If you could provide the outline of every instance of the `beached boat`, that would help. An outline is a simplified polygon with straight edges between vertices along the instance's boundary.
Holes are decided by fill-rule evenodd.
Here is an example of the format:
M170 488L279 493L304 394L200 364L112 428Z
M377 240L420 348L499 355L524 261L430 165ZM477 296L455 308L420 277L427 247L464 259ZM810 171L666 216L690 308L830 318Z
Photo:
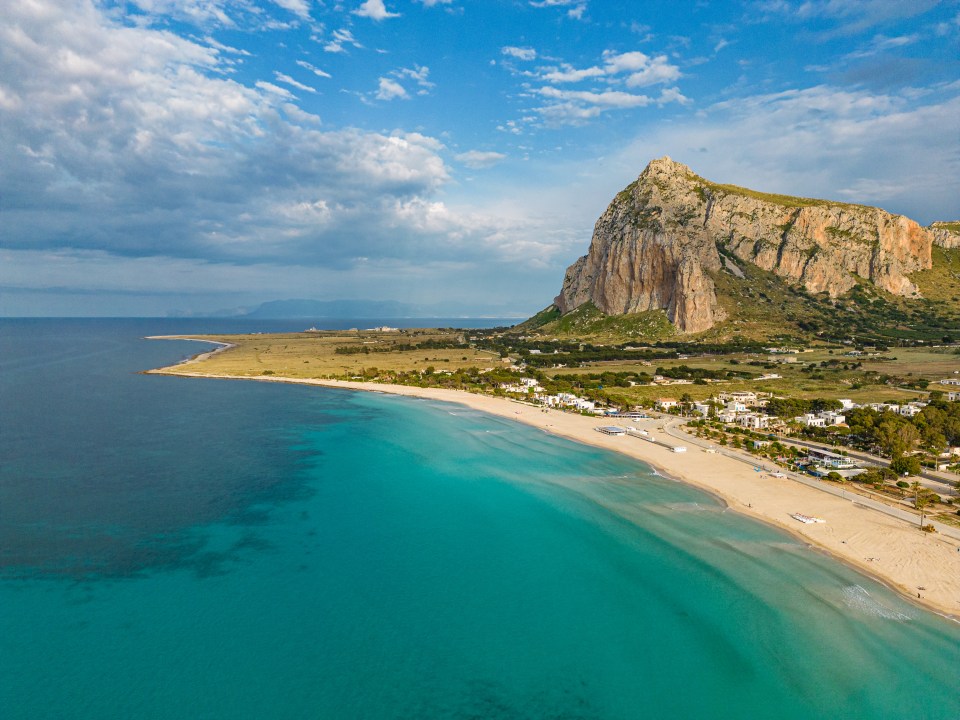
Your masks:
M822 519L816 517L810 516L800 513L792 513L791 517L801 522L806 524L825 523L826 521Z

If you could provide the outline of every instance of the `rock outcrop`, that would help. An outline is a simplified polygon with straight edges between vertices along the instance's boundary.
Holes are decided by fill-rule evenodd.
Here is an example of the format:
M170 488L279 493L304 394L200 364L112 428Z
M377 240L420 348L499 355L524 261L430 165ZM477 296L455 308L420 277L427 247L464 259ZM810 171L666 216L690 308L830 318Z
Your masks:
M960 221L952 222L934 222L927 228L931 234L935 245L948 249L953 249L960 248Z
M680 332L704 331L727 316L718 300L713 277L727 267L736 273L736 260L752 263L814 293L827 292L832 298L847 292L860 280L866 280L891 293L917 297L918 291L907 275L931 267L932 233L906 217L891 214L877 208L768 194L710 182L694 174L688 167L666 157L652 161L638 179L616 197L596 223L589 251L568 269L561 292L554 302L563 314L589 301L610 316L663 308Z

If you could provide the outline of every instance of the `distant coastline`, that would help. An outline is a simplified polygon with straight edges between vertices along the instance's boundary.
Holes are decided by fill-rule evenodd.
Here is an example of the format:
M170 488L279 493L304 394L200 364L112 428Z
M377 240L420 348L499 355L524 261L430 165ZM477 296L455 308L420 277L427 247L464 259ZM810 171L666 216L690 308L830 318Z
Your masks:
M674 453L666 448L631 437L614 437L595 431L602 420L554 410L547 411L515 401L456 390L376 383L269 376L247 376L204 373L187 368L226 348L227 342L220 347L172 366L148 370L144 373L197 378L249 380L309 385L358 391L377 392L460 404L499 417L518 421L570 440L617 452L652 465L663 473L720 497L731 509L777 527L891 587L911 601L955 621L960 621L960 541L946 535L921 533L916 526L878 512L866 511L862 505L765 472L758 472L738 460L718 454L709 454L692 445L686 453ZM803 524L792 517L796 512L824 519L824 523ZM661 420L642 421L658 429ZM175 339L156 335L157 339Z

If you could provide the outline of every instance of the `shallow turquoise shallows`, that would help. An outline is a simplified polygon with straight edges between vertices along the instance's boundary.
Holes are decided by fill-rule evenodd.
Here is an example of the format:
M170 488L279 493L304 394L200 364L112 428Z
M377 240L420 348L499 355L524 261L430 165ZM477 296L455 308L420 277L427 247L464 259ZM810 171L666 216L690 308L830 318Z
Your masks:
M878 584L773 529L738 516L709 496L657 475L651 468L453 405L305 387L137 375L136 371L198 351L194 343L140 341L143 335L204 330L202 322L140 321L2 321L0 471L0 718L432 719L437 718L778 718L960 718L960 626L914 607Z

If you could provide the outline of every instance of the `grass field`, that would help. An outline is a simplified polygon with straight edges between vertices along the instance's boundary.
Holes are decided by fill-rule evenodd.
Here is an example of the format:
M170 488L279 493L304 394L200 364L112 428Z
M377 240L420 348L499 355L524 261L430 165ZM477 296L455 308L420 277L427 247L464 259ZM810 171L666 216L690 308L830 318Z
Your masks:
M237 346L217 353L190 367L193 372L250 376L273 375L301 378L318 378L362 375L363 370L399 371L424 370L431 365L437 370L452 370L465 367L497 367L503 364L495 353L473 348L453 348L398 350L397 346L424 343L455 343L469 340L469 331L406 330L401 332L354 331L350 332L317 332L292 334L191 336L197 338L229 343ZM349 354L337 353L338 349L360 351Z
M940 379L960 374L960 356L951 349L892 348L882 354L887 360L862 356L848 356L845 349L818 347L795 355L794 363L772 363L768 354L697 356L665 360L596 362L573 368L543 368L545 376L574 380L576 376L606 373L645 373L652 377L658 368L673 369L683 365L720 372L747 372L755 376L773 373L783 376L777 379L732 379L704 384L644 385L604 388L610 396L621 402L648 403L659 397L678 397L687 393L695 399L706 399L722 391L748 390L798 398L849 398L856 402L903 401L927 396L921 389L902 389L897 385L924 379L930 382L929 390L948 388L937 384ZM351 331L267 335L207 336L201 337L236 345L191 366L190 371L247 376L271 375L307 378L381 376L399 372L452 371L467 368L502 368L509 365L494 352L474 347L442 347L451 344L470 343L471 331L424 329L399 332Z

